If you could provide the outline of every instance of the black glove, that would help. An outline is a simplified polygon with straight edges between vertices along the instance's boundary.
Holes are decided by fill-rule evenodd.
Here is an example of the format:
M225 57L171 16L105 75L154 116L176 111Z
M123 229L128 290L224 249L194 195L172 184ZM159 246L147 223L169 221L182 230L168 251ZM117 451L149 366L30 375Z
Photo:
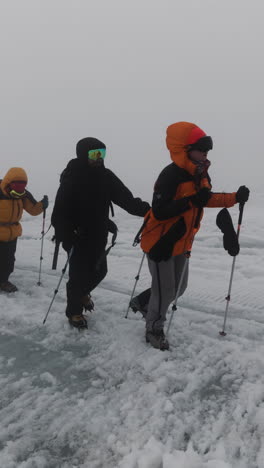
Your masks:
M47 209L49 205L48 196L46 195L44 195L42 200L41 200L43 207L44 211L45 210Z
M71 249L77 242L79 238L75 232L72 233L66 236L64 234L62 241L62 246L64 250L68 253Z
M141 203L143 203L143 210L142 210L143 212L142 217L144 217L148 211L149 211L151 207L149 203L145 201Z
M66 239L62 241L62 246L64 250L68 253L71 249L73 245L74 244L70 241L72 240Z
M241 186L240 186L236 193L236 200L238 203L242 203L242 204L248 201L250 191L249 190L245 185Z
M191 200L193 204L197 207L202 207L206 206L208 202L212 195L211 191L208 188L204 187L198 191L196 194L190 197Z
M225 249L232 256L238 255L240 248L237 235L234 228L233 224L232 219L229 212L226 208L223 208L218 214L216 219L216 223L224 235L223 238L223 245Z
M149 258L155 262L166 261L171 257L175 243L179 240L185 235L186 231L186 225L183 217L181 217L158 241L149 251Z

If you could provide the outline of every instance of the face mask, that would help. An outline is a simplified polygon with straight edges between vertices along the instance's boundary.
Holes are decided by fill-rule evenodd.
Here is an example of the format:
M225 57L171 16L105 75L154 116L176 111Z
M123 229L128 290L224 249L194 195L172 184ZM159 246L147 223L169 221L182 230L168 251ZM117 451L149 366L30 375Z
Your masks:
M209 167L211 163L210 162L207 158L205 161L191 161L196 165L197 169L197 173L199 174L203 174L207 173Z
M12 198L20 198L24 196L26 192L25 193L25 188L27 184L26 182L22 181L19 181L15 182L11 182L10 185L10 189L9 193Z

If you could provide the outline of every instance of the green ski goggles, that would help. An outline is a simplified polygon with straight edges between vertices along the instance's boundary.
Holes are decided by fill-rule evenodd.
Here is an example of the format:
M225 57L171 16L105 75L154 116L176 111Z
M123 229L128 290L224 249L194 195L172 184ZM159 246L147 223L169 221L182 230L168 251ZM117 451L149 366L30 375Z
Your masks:
M104 159L106 155L106 149L104 148L102 149L97 149L89 150L88 153L88 157L90 160L97 161L99 159Z
M10 193L10 195L14 198L19 198L23 197L26 193L25 191L21 193L16 192L15 190L11 190Z

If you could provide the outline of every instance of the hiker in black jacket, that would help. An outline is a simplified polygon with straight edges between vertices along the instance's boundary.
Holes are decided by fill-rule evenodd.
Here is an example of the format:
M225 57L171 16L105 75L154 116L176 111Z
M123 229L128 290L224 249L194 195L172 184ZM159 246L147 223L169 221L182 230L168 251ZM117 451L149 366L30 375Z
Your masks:
M71 160L61 175L60 186L57 193L51 221L55 229L55 240L62 242L63 248L70 254L69 265L69 280L67 284L67 303L66 314L71 325L78 328L87 328L87 321L83 313L83 309L92 310L93 306L90 293L103 279L107 272L107 264L105 250L109 231L116 235L117 227L109 218L109 210L113 202L131 214L143 217L150 208L149 204L138 198L134 198L129 190L114 173L104 166L104 159L106 151L106 145L95 138L87 137L78 142L76 148L77 158Z

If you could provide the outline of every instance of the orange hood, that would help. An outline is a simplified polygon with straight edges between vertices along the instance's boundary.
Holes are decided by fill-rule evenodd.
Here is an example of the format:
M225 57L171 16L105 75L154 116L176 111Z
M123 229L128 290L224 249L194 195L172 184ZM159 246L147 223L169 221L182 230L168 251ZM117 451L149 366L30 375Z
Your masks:
M24 169L19 167L15 167L8 170L8 171L1 182L0 187L2 191L5 195L8 195L8 191L7 193L6 188L11 182L20 181L24 181L27 183L28 180L27 175Z
M191 144L200 139L201 137L206 136L205 132L196 125L192 123L186 122L178 122L171 125L167 128L167 134L166 141L167 147L170 152L171 159L176 165L183 169L187 170L190 174L194 175L196 168L195 164L189 159L187 153L186 149L187 145Z

